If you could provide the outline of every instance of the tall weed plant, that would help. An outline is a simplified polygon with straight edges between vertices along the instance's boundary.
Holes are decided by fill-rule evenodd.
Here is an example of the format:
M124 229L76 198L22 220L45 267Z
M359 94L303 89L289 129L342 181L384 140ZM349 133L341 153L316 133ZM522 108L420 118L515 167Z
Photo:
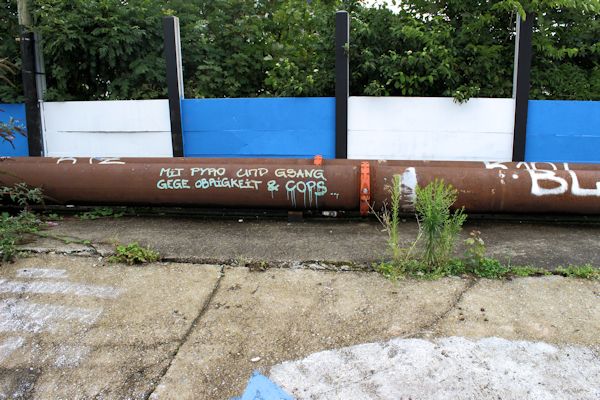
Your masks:
M457 191L450 184L445 184L443 180L436 180L422 188L417 186L416 191L415 209L418 225L418 234L415 240L406 249L400 246L399 224L400 220L400 208L402 197L400 176L394 176L393 185L387 188L390 195L391 205L389 210L385 206L380 220L388 234L388 245L392 258L392 263L383 263L378 267L384 274L391 277L406 274L422 274L433 275L440 274L448 268L453 255L455 243L467 217L462 208L452 212L451 208L457 198Z
M420 236L423 243L422 260L429 268L431 272L446 267L452 256L456 240L467 217L463 208L451 212L452 205L456 202L458 194L456 189L442 180L435 180L424 187L417 186L415 208L419 225Z

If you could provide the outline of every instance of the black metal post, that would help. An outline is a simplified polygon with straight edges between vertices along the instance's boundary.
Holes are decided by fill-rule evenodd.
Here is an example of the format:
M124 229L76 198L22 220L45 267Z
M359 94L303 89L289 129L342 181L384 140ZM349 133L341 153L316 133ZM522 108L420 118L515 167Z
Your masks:
M183 157L182 121L181 110L181 101L184 97L182 64L179 23L179 19L174 16L168 16L163 18L164 40L164 53L166 61L168 92L171 129L173 157Z
M517 24L517 33L515 55L515 73L513 85L513 97L516 99L515 104L515 116L514 131L513 150L512 161L525 161L525 155L529 94L530 90L530 76L532 56L532 38L534 18L534 14L528 13L525 22L519 16Z
M23 29L20 38L20 43L22 63L22 76L25 101L26 119L29 156L43 156L43 148L41 128L41 120L40 103L38 93L36 71L36 58L34 33Z
M349 86L349 15L347 11L339 11L336 13L335 26L335 70L336 123L336 158L347 159L348 125L348 108Z

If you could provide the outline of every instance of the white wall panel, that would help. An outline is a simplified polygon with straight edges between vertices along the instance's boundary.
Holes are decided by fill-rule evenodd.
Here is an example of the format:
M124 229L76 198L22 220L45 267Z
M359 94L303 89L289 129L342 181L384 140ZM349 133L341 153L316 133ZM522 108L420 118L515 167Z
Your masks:
M46 156L59 157L73 156L86 157L172 157L172 148L168 100L129 100L123 101L48 102L43 104L44 142Z
M349 97L349 108L348 157L353 159L474 160L510 161L512 157L514 114L514 99L472 99L464 104L457 104L450 98L382 97Z

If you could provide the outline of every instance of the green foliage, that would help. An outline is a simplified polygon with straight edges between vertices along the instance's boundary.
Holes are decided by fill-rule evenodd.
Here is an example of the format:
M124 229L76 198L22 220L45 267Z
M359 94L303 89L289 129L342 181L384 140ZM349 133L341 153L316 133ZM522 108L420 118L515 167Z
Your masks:
M35 29L42 33L48 78L48 100L158 98L166 96L161 19L166 14L180 17L186 97L331 96L334 92L334 19L336 9L347 9L351 16L351 39L349 49L351 68L351 91L352 95L451 96L461 103L472 97L511 97L516 16L536 12L532 74L532 99L600 99L600 0L415 0L400 3L399 12L393 12L386 7L368 7L360 0L210 0L69 0L31 0ZM0 55L20 69L16 1L6 0L0 6L0 38ZM0 102L20 101L22 90L0 80Z
M7 58L0 58L0 97L4 91L11 92L17 89L17 85L14 83L16 74L18 71L17 65L13 63ZM14 149L14 143L15 135L19 134L25 136L26 136L26 132L23 126L18 121L11 117L7 123L4 122L0 122L0 137L2 140L8 142ZM3 42L0 46L0 50L3 46ZM5 112L0 109L0 113ZM16 92L12 94L16 96Z
M124 215L124 211L116 212L113 208L105 207L100 207L102 208L97 208L91 211L85 212L77 215L78 218L82 220L94 220L102 218L108 218L110 217L115 218L119 218Z
M485 257L486 252L486 248L485 243L481 237L481 232L475 230L469 233L469 237L465 241L465 247L464 259L465 263L469 266L475 266L481 263L481 262Z
M566 267L558 267L555 271L555 273L566 277L570 277L586 279L600 280L600 269L595 267L590 264L585 264L583 265L570 265Z
M388 234L388 247L392 255L392 259L396 264L400 264L401 260L407 258L402 254L405 253L400 246L399 239L400 206L401 194L401 176L396 174L393 178L393 182L392 186L386 188L391 198L391 210L384 209L382 213L382 217L380 221Z
M436 279L446 276L470 275L480 278L501 279L513 276L522 277L532 276L557 275L587 279L600 279L600 270L589 264L578 266L559 267L554 271L528 266L515 266L504 264L497 259L486 256L486 245L479 231L473 230L465 241L465 249L463 258L453 257L454 245L466 217L462 209L451 212L450 208L456 202L457 194L455 189L439 180L432 182L423 188L418 187L415 207L419 224L419 232L416 239L409 248L401 248L399 241L399 218L401 198L401 178L395 175L392 187L388 188L391 199L391 212L384 208L380 221L388 233L388 246L392 259L374 265L374 269L385 277L394 281L408 276L421 279ZM420 254L413 251L420 243Z
M16 0L5 0L0 3L0 59L4 60L0 65L0 76L5 77L0 79L0 103L19 102L23 100L20 76L20 48L17 39L19 35L19 30L17 14L17 4Z
M108 258L109 262L116 263L124 263L130 265L148 263L158 261L160 256L158 252L148 247L141 247L137 242L133 242L126 245L116 245L116 254Z
M26 183L19 183L12 186L6 186L0 187L0 196L4 197L8 197L14 203L23 208L28 208L29 205L35 204L39 204L43 203L43 194L41 188L33 188L29 187Z
M42 203L43 199L42 193L39 188L29 188L24 182L10 187L0 187L0 196L4 198L9 198L11 202L25 209L14 215L4 212L0 216L0 262L12 261L17 253L17 246L23 239L24 235L37 232L40 227L40 221L35 214L31 213L27 209L30 205Z
M457 196L456 190L442 181L437 180L429 184L424 188L417 187L415 206L419 227L419 232L416 239L409 248L401 248L399 241L399 228L401 193L401 176L394 176L393 185L388 189L391 199L391 212L384 208L380 221L388 232L388 247L392 256L392 261L382 263L375 268L386 276L392 278L406 274L432 278L444 275L450 266L455 241L467 216L462 209L451 212L450 208L456 200Z
M510 272L510 267L504 265L497 259L486 257L486 248L485 243L481 237L481 232L477 231L472 231L469 236L465 241L465 251L463 261L463 273L470 273L476 276L491 279L498 279L506 276Z
M2 140L7 142L14 148L14 140L17 134L18 135L26 136L26 131L23 125L19 121L14 119L15 118L10 117L8 123L0 122L0 137ZM4 111L0 109L0 113Z
M16 66L12 63L6 58L0 58L0 81L1 81L11 86L15 86L11 79L16 73Z
M166 96L165 64L162 53L162 2L157 0L131 0L126 2L113 0L33 0L31 8L36 28L42 35L44 42L43 46L48 75L48 90L45 97L49 100L158 98Z
M0 256L1 262L5 262L12 261L17 253L17 246L23 239L24 235L37 232L40 226L40 222L36 215L28 211L25 210L14 216L4 212L5 213L0 214Z
M64 219L63 216L60 215L56 213L50 213L46 215L45 214L44 219L47 221L61 221Z
M539 276L552 275L552 272L546 269L529 266L510 266L510 274L519 277Z
M473 266L472 272L475 276L484 278L493 279L499 279L505 277L510 272L510 268L508 266L504 265L497 259L484 257L477 265Z
M450 209L457 198L457 191L450 185L445 184L443 180L436 180L423 187L416 187L416 197L415 208L419 225L420 234L422 238L424 247L422 257L424 262L433 271L445 268L452 255L456 239L467 217L462 208L451 213Z

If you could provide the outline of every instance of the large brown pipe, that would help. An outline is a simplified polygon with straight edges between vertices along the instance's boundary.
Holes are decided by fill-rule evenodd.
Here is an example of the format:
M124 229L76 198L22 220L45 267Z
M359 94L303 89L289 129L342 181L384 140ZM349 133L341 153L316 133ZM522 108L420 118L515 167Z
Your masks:
M412 211L416 186L423 186L436 179L442 179L458 189L457 207L464 206L468 212L557 213L600 214L600 165L593 164L425 161L378 161L303 159L205 159L183 158L24 158L5 158L0 161L0 183L5 186L25 181L30 186L41 187L50 201L62 204L103 204L188 205L203 207L268 208L298 210L360 210L364 213L371 207L377 210L390 201L389 188L395 176L400 176L402 192L401 204L404 211Z

